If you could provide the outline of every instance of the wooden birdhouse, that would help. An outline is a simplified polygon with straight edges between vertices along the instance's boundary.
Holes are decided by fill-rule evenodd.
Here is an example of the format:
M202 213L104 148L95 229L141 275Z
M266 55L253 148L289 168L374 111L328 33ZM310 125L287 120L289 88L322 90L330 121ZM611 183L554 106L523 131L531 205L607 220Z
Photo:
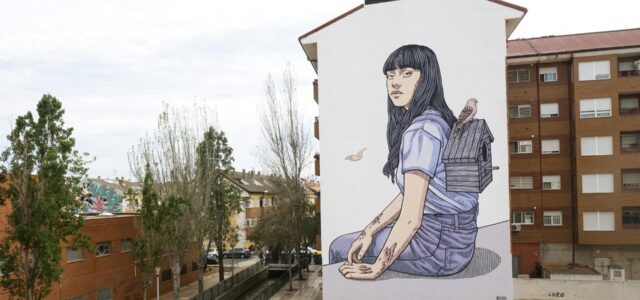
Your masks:
M492 171L499 168L492 166L491 143L495 140L485 120L483 119L474 119L464 125L462 129L454 136L453 130L445 148L442 160L445 166L446 173L447 191L454 192L474 192L481 193L492 180Z

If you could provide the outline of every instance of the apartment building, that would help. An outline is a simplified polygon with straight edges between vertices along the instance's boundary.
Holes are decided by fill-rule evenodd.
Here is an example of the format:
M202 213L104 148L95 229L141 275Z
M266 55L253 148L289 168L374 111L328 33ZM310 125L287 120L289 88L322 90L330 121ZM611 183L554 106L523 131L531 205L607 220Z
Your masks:
M532 274L536 263L564 265L571 263L591 266L606 274L612 265L624 266L627 279L640 279L640 29L623 30L514 40L508 42L507 61L507 99L508 103L512 229L511 239L515 274Z
M247 239L261 218L271 210L283 196L276 183L274 175L264 174L260 172L242 170L242 172L234 172L230 179L242 192L241 197L245 199L247 204L243 207L241 212L234 217L231 221L232 225L237 225L239 229L237 247L249 248L253 243ZM306 193L307 199L315 205L319 194L319 183L311 181L305 181Z

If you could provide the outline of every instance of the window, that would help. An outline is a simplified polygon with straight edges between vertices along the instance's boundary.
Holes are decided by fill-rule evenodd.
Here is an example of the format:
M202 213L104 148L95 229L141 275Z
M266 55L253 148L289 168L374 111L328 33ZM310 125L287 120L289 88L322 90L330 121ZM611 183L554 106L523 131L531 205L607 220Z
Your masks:
M582 177L582 193L613 193L613 174L583 174Z
M640 95L620 95L620 114L636 114L640 113Z
M534 216L533 212L513 212L512 217L512 224L518 224L529 225L534 224Z
M625 189L640 189L640 169L631 170L627 170L623 169L622 172L622 188Z
M556 154L560 153L560 143L559 139L555 139L551 140L542 140L542 145L541 143L542 149L542 154Z
M108 242L101 242L96 244L96 256L102 256L111 254L111 243L110 241Z
M586 99L580 100L580 118L590 118L611 117L611 98L598 98L596 99Z
M619 60L618 68L620 77L635 76L636 76L640 75L640 60L635 60L631 59L633 60Z
M172 277L172 273L170 269L165 269L167 270L163 270L161 274L161 281L166 281L171 280Z
M254 227L256 224L255 219L247 219L246 222L246 227Z
M640 151L640 131L635 131L637 132L622 132L620 136L621 146L622 153L623 152L633 152Z
M120 245L120 251L123 252L127 252L132 251L133 247L133 240L130 238L126 238L128 239L122 239Z
M519 69L517 70L508 70L507 73L507 79L509 83L529 82L530 80L530 74L529 69Z
M607 80L611 78L610 73L610 64L608 60L600 61L585 62L579 63L579 81L598 80Z
M562 224L562 211L544 211L543 216L544 226L561 226Z
M180 273L182 275L183 275L187 273L187 268L186 264L184 264L181 266Z
M623 228L628 229L636 229L640 228L640 208L639 206L635 206L633 207L622 207L622 220Z
M558 107L558 103L545 103L540 105L540 112L541 118L550 118L557 117L559 116Z
M560 190L561 188L561 177L558 175L546 175L548 176L543 176L543 190Z
M66 255L67 253L67 262L71 262L80 260L84 259L83 253L83 249L81 248L67 248Z
M104 289L100 289L97 293L97 295L96 299L99 300L112 300L113 298L113 292L112 288L102 288Z
M583 212L583 231L615 231L615 212Z
M509 143L510 147L510 153L513 154L519 154L532 153L532 141L530 140L523 140L525 141L521 141L511 142Z
M539 77L541 82L553 82L557 81L557 67L547 67L543 68L539 68Z
M264 198L262 197L260 197L259 202L259 207L264 207Z
M611 155L613 154L612 140L612 136L601 136L597 137L581 137L581 155L584 156Z
M512 177L511 178L511 183L510 185L511 189L532 189L533 187L533 178L530 176L514 176Z
M508 107L508 117L511 118L524 118L531 117L531 105L514 105Z

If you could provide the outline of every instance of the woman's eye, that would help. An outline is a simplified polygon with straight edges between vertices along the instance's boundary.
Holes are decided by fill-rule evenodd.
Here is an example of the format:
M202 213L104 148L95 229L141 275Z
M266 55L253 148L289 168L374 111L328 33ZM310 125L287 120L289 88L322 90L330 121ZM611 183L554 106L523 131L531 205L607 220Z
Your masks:
M389 74L385 76L387 77L385 78L389 79L389 80L394 78L394 75Z
M408 71L403 73L403 77L410 77L413 73L414 72Z

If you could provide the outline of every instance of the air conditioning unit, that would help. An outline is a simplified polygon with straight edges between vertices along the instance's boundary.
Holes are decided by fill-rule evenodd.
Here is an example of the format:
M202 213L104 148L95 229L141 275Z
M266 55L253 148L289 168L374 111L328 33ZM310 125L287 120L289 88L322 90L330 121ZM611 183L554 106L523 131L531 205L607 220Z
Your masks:
M633 64L635 65L636 70L640 70L640 59L635 61L634 62Z
M625 270L623 266L618 265L614 265L610 267L610 271L609 276L610 281L625 281Z
M521 224L511 224L511 231L513 232L517 232L521 231Z

